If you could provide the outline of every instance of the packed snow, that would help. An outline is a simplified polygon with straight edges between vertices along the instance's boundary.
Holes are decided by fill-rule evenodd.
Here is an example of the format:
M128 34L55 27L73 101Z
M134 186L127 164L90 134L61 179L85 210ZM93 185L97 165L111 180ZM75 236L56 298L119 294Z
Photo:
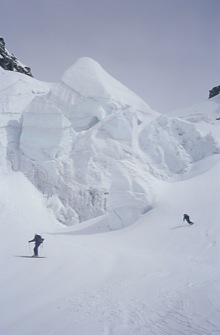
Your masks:
M220 188L220 96L215 97L187 109L173 112L167 115L157 113L135 94L112 77L96 62L88 58L82 58L66 71L59 83L44 83L22 74L0 70L0 235L2 250L0 257L1 272L0 283L0 335L25 335L30 334L61 335L215 335L220 334L220 252L219 248ZM40 233L45 239L39 250L42 258L32 258L34 244L27 242ZM188 213L194 225L183 222L183 213Z

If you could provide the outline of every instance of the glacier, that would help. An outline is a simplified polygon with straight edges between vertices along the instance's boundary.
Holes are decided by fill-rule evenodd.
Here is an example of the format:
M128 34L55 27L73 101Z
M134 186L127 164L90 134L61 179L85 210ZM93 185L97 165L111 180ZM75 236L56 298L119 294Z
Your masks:
M80 59L67 70L58 83L45 83L18 73L10 72L0 69L0 168L6 175L12 170L22 173L44 196L46 205L61 223L70 226L103 215L107 215L108 229L115 230L129 226L142 215L154 208L157 193L154 189L158 182L187 172L195 162L220 152L220 145L217 134L218 122L212 113L208 116L202 112L183 111L177 114L164 115L153 110L138 96L110 75L93 59L85 57ZM219 103L213 106L213 114L219 115ZM204 131L203 123L210 123L210 132ZM214 104L213 100L208 104ZM198 110L198 106L193 109Z

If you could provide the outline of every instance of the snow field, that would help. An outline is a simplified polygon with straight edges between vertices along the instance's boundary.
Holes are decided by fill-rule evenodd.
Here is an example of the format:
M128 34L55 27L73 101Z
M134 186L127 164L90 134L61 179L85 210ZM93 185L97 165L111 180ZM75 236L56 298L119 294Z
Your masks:
M56 223L41 204L43 200L41 195L21 176L8 176L1 188L1 242L4 252L0 257L2 273L0 283L4 289L1 294L2 321L0 325L1 333L6 335L35 333L58 334L64 333L68 335L73 333L86 335L97 334L137 335L148 334L158 335L167 334L217 334L220 326L219 319L219 303L220 299L219 282L219 226L216 220L219 216L219 186L217 179L220 163L217 156L197 164L197 169L203 171L195 177L194 172L175 182L169 181L157 185L157 207L144 215L133 225L118 231L108 231L107 223L103 233L99 230L106 217L91 220L81 225L65 228ZM46 259L31 259L16 257L29 254L27 242L39 229L45 238L45 244L41 251ZM182 222L183 209L190 213L195 223L192 227ZM31 196L34 208L27 208L24 201ZM23 197L19 197L19 190L22 183L24 192ZM7 194L6 190L9 186L14 192Z

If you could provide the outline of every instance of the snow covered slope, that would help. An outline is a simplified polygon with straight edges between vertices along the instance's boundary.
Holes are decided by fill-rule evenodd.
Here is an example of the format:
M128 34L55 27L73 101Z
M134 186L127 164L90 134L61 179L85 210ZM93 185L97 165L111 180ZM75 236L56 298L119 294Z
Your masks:
M107 74L95 61L83 58L71 67L57 84L42 83L26 76L0 70L0 265L1 269L0 284L0 334L11 335L45 334L88 335L218 335L220 328L219 240L220 194L219 170L220 166L220 123L218 119L220 102L217 97L206 101L198 107L194 107L168 115L162 115L154 111L133 93ZM31 258L33 245L27 244L36 232L46 238L40 253L44 258ZM188 213L195 224L191 226L181 220L184 213Z
M220 328L219 241L219 219L220 215L219 202L219 177L220 161L217 155L198 162L194 167L194 171L183 175L177 182L163 181L153 185L157 191L157 202L154 209L141 217L134 225L118 231L108 232L106 216L67 228L61 227L45 209L43 198L20 173L16 172L0 179L0 239L1 245L0 264L1 268L0 285L1 289L0 298L1 317L0 322L0 333L6 335L50 334L57 335L147 335L183 334L202 335L218 334ZM30 259L22 256L32 255L32 245L30 250L27 241L31 239L35 233L41 233L45 239L44 246L39 252L46 259ZM189 213L195 224L191 226L181 221L183 212Z

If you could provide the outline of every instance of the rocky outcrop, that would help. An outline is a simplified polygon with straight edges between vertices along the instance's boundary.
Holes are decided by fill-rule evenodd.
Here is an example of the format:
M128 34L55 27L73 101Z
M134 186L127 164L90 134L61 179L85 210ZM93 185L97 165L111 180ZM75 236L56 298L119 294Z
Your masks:
M3 69L11 71L15 71L18 72L23 73L32 77L33 77L32 73L31 72L31 68L24 65L20 62L18 60L14 55L9 52L8 51L5 47L5 42L3 38L1 36L0 38L0 65Z
M209 98L211 98L219 94L220 92L220 86L215 86L217 87L213 87L209 92Z

